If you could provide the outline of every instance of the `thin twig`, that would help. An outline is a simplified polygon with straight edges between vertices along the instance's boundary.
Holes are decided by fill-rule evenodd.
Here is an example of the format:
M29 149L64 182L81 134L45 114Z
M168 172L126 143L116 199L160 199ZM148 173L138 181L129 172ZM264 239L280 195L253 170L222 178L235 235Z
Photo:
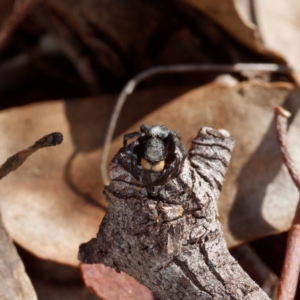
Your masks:
M295 297L297 286L300 269L300 198L292 225L288 235L287 246L284 263L282 270L277 296L277 300L293 300ZM284 162L288 170L290 175L299 191L300 193L300 180L299 173L291 156L287 144L287 119L292 114L280 107L275 107L276 130L279 143Z
M169 73L194 72L240 72L244 71L261 72L275 72L288 73L293 72L300 73L300 66L298 65L291 67L277 64L255 63L238 63L236 64L188 64L164 66L159 66L151 68L138 74L127 83L122 90L116 102L109 124L106 134L101 161L100 168L102 179L105 185L108 185L110 180L107 171L107 164L110 147L118 119L122 108L127 98L134 90L140 82L153 75Z
M55 146L61 144L63 140L63 136L61 133L57 132L53 132L53 133L47 135L35 142L33 145L26 149L16 153L16 154L7 159L5 163L0 167L0 179L1 179L11 172L15 170L20 166L21 166L26 159L32 154L38 150L45 147Z

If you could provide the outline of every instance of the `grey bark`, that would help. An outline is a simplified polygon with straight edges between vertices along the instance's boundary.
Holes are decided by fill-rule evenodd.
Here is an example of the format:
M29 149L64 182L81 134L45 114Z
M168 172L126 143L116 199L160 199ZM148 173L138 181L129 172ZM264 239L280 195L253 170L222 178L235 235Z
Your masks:
M148 287L161 299L187 300L198 299L270 299L242 269L228 251L218 218L217 202L234 145L234 141L225 130L218 131L208 128L202 128L193 142L188 157L185 161L179 175L162 186L150 187L143 184L149 175L141 171L140 180L136 180L130 173L130 147L122 148L112 161L110 165L110 175L113 181L105 188L104 193L108 203L108 210L96 239L80 246L79 259L85 263L103 263L120 271L126 272Z

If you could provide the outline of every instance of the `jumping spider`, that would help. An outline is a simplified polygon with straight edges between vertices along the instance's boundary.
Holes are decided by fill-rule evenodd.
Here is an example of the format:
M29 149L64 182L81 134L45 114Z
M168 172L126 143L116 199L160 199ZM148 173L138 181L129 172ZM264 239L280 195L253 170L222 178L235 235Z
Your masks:
M156 125L150 126L143 123L140 127L140 132L132 132L124 135L124 148L127 144L127 141L132 138L137 137L139 138L134 142L131 155L131 172L134 177L138 179L138 168L142 168L147 172L151 172L160 173L160 176L154 181L150 183L154 186L161 185L173 178L177 175L187 154L185 149L181 142L181 136L177 131L172 131L164 125Z

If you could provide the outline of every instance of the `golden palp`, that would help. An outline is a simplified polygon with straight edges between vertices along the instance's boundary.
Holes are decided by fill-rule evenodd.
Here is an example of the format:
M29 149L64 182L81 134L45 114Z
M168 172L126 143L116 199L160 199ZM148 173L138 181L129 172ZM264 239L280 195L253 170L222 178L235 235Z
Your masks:
M164 169L165 163L165 161L163 160L161 161L160 161L152 166L152 171L156 172L160 172Z
M143 169L148 170L152 170L154 172L160 172L164 169L165 163L165 161L163 160L156 163L152 164L150 162L143 158L141 158L141 167L142 165Z
M141 158L141 165L143 168L143 169L147 170L151 170L152 169L152 165L146 160L143 158Z

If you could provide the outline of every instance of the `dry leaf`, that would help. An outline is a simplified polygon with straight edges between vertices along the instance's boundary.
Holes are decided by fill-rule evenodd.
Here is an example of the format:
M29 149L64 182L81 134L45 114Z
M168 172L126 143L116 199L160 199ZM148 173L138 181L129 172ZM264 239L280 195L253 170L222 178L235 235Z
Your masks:
M300 63L299 53L300 49L300 24L299 20L300 16L300 2L296 0L278 1L261 0L259 1L255 1L255 10L257 15L258 29L262 37L263 42L267 47L276 51L281 54L290 65L299 65ZM296 74L296 78L298 79L298 84L300 81L300 76Z
M134 75L148 68L163 64L202 63L222 63L226 64L244 62L265 62L271 60L284 63L282 58L266 49L259 39L254 28L244 22L236 10L232 1L203 1L191 0L167 2L163 1L158 2L131 0L108 1L48 0L43 1L27 0L16 3L12 13L0 30L0 52L4 53L1 61L3 65L0 70L5 80L1 81L0 92L13 91L24 102L25 94L20 95L18 87L24 86L28 93L27 101L40 100L44 96L48 99L53 95L67 95L82 94L85 89L91 94L98 94L104 91L117 91ZM169 83L209 82L215 73L204 73L201 77L190 74L162 77ZM23 46L19 46L18 34L26 36ZM34 85L29 79L38 77L43 84ZM34 30L26 29L26 22L31 23ZM33 95L29 91L33 88L41 93ZM27 39L37 41L34 43L26 42ZM67 90L68 85L72 91Z
M0 114L1 134L0 161L4 161L8 157L47 133L53 131L61 131L64 136L64 143L58 148L44 149L27 160L22 167L2 180L0 191L0 206L3 212L3 221L10 234L16 242L29 251L42 258L72 265L78 265L77 254L79 245L84 241L95 235L104 214L106 205L102 195L103 186L100 176L100 166L101 148L109 119L117 95L82 101L63 101L49 102L1 111ZM134 122L156 108L163 103L172 99L188 88L176 88L174 89L159 89L153 100L153 91L145 91L134 96L125 110L118 131L122 134ZM135 109L143 103L139 110Z
M283 56L280 55L283 53L276 53L273 48L269 48L262 43L259 33L255 25L248 20L243 17L238 8L239 6L236 4L240 1L234 0L222 0L224 1L216 0L182 0L185 2L198 9L217 23L226 31L243 45L254 51L272 59L278 62L285 63ZM244 1L244 5L249 3ZM266 13L269 11L267 9Z
M217 0L213 1L184 0L200 10L219 24L229 33L244 45L255 51L274 59L275 61L292 65L300 65L299 54L299 28L300 4L298 0L278 1L261 0L257 1L229 0L221 1ZM299 82L300 76L295 73L294 78Z
M151 291L147 288L139 283L132 277L123 272L117 273L114 268L106 267L102 264L98 264L92 265L82 264L81 267L83 278L87 287L88 287L92 290L100 297L104 300L155 300L155 297Z
M184 144L188 146L201 126L208 126L227 129L236 140L236 145L219 204L220 215L229 247L263 236L287 230L290 225L298 197L295 189L282 163L273 125L273 105L282 105L295 115L290 128L289 139L294 156L300 160L299 122L297 98L300 92L291 85L285 83L263 84L245 82L232 87L211 84L185 93L186 89L176 88L158 88L134 93L125 106L117 127L118 138L112 143L111 156L121 147L123 133L136 130L141 123L165 123L168 127L182 132ZM3 179L0 191L0 201L5 225L15 241L39 257L73 265L78 265L77 257L78 245L95 235L104 213L106 205L102 195L103 185L100 178L99 166L104 136L116 96L103 96L98 99L88 99L84 101L48 102L7 110L0 113L1 142L0 157L2 161L10 155L49 131L60 131L65 135L64 144L57 148L45 149L28 160L20 169Z
M272 83L274 84L244 82L233 87L227 87L213 84L198 88L183 95L140 121L134 126L130 128L129 132L138 130L138 124L145 123L164 123L170 128L180 131L183 137L183 141L188 148L192 138L201 126L206 126L217 128L223 128L229 131L236 140L236 144L219 201L219 212L229 247L264 236L288 230L293 217L298 199L298 194L282 162L281 156L277 142L273 120L273 107L278 104L291 111L294 117L291 121L289 136L289 141L293 157L298 158L297 163L300 164L300 146L299 133L300 129L299 102L300 91L288 83ZM113 143L115 150L121 143L121 137Z

